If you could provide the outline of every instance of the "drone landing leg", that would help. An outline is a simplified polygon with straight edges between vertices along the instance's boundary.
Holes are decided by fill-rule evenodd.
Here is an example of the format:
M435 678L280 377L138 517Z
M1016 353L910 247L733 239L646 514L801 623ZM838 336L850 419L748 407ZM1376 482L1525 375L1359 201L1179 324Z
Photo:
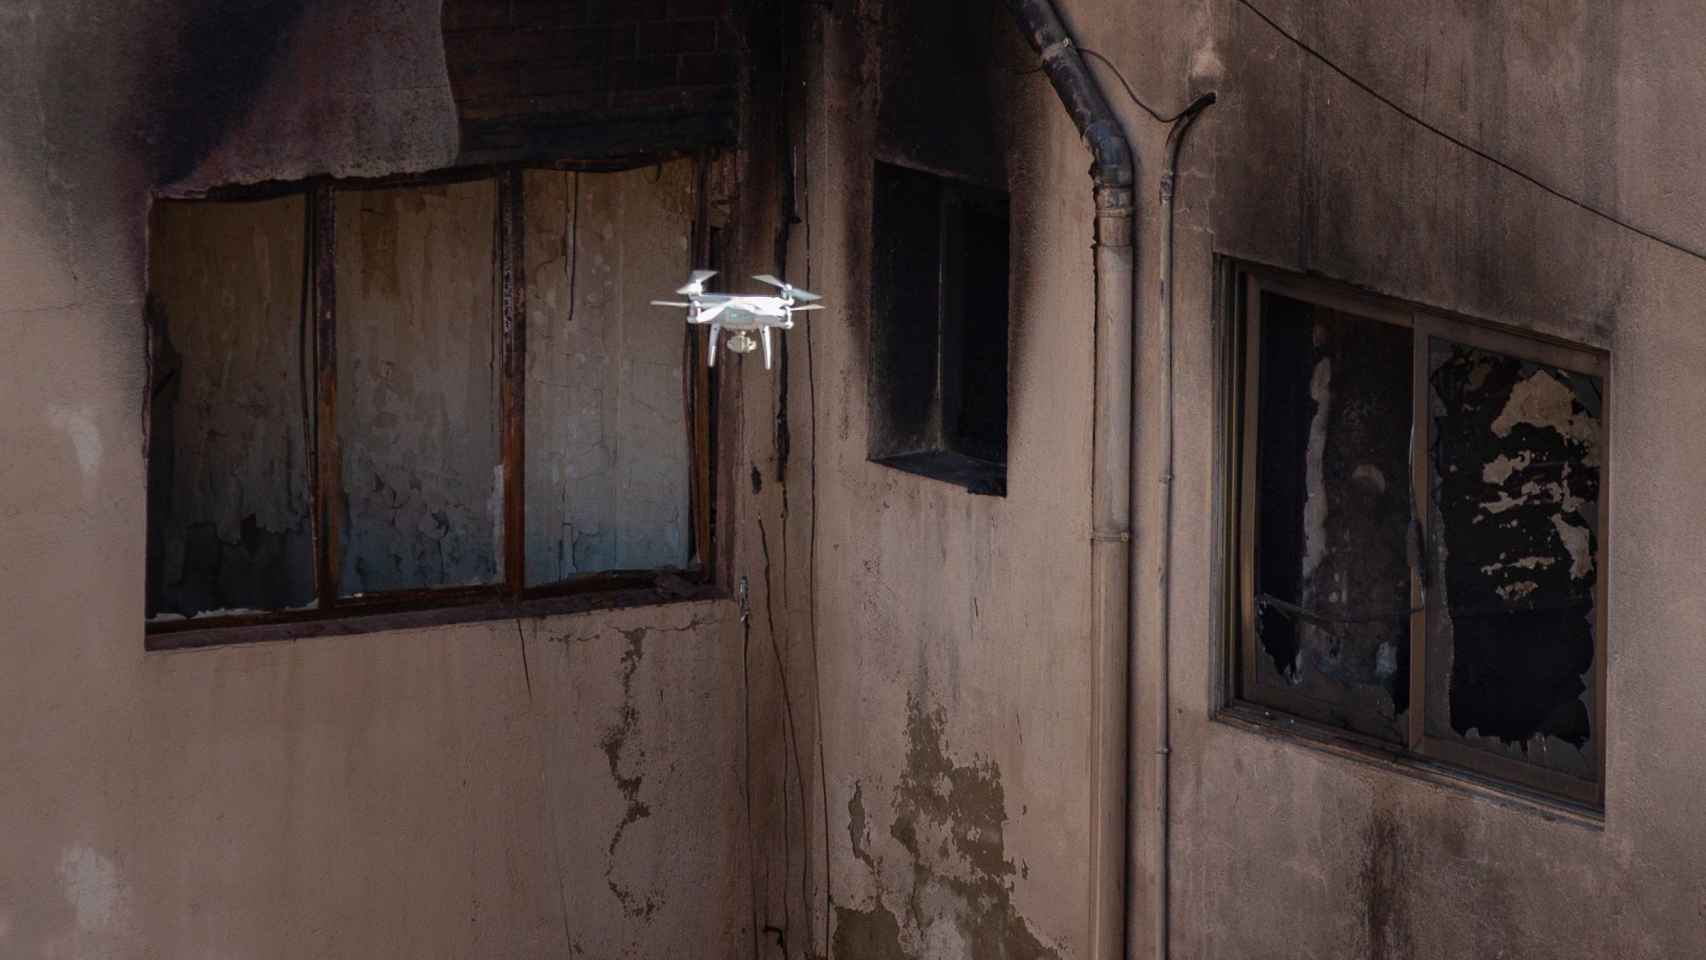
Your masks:
M712 324L709 337L707 352L708 367L714 367L716 363L716 359L718 342L718 338L720 331L720 325L716 324Z
M772 352L771 335L771 328L767 326L761 328L760 333L764 352L765 366L767 370L771 369Z

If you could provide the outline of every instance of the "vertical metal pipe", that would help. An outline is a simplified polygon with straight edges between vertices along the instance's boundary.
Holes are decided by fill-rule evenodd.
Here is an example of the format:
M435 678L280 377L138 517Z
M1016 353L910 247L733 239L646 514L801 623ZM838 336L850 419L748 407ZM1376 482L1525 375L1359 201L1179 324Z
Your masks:
M1091 886L1092 958L1119 958L1125 956L1126 880L1128 874L1130 657L1132 530L1133 349L1135 266L1133 193L1129 188L1100 188L1098 192L1095 256L1096 273L1095 364L1091 497L1092 657L1092 729L1095 770L1091 803Z
M1130 676L1132 463L1133 335L1135 326L1134 155L1120 125L1049 0L1009 0L1013 13L1041 58L1042 66L1091 151L1095 206L1094 367L1091 488L1092 708L1091 868L1090 873L1091 940L1089 956L1098 960L1118 960L1125 955L1126 879L1128 869Z

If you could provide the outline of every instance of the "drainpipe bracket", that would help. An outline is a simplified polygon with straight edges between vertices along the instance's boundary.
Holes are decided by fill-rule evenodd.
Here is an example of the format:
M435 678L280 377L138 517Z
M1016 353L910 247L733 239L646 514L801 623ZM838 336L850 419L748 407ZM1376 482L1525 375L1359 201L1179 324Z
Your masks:
M1046 62L1051 62L1057 57L1074 46L1073 42L1070 37L1064 37L1046 46L1040 52L1041 59Z

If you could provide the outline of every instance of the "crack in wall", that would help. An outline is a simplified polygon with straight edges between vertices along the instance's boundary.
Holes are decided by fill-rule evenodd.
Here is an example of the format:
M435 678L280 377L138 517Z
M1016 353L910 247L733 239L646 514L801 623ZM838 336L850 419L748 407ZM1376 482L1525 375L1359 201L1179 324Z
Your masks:
M628 916L648 919L659 905L650 893L642 897L615 878L616 851L630 827L652 815L651 807L638 797L645 780L643 774L624 775L622 771L623 752L635 730L639 717L633 694L633 677L643 657L647 628L620 631L627 643L621 662L622 703L616 724L607 727L600 740L600 747L605 754L612 779L624 798L625 808L622 820L612 835L607 848L606 882ZM642 749L636 759L643 760L645 755Z

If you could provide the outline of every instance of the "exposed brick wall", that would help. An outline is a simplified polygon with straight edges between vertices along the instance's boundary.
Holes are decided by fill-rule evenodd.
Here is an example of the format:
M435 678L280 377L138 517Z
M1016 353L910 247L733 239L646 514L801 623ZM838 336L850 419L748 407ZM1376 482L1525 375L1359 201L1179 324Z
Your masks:
M462 121L465 153L520 151L534 153L632 152L647 139L732 137L744 43L731 0L445 0L443 18L446 57Z

